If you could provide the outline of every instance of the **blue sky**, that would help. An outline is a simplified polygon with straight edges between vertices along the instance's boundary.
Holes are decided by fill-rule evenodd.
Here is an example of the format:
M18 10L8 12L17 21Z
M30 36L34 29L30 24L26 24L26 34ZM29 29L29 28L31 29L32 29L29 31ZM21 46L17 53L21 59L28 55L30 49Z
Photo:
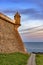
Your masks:
M30 42L34 41L32 42L36 41L36 42L40 40L40 42L43 41L43 33L42 35L43 31L43 0L0 0L0 12L4 13L5 14L11 18L13 19L14 16L17 11L20 13L21 17L21 23L22 25L19 29L20 33L22 37L23 41L27 41L25 42L29 41ZM31 31L36 30L38 29L37 34L36 32L32 32L35 34L30 33ZM38 30L41 28L41 31ZM41 27L38 27L39 26ZM38 28L35 28L36 27ZM32 28L32 29L31 30L31 28ZM27 32L28 32L28 33L27 34Z

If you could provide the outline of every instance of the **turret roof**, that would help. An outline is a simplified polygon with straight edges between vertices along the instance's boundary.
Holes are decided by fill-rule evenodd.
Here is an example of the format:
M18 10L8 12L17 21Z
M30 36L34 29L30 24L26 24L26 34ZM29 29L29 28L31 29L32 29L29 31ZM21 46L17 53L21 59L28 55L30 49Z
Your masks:
M21 17L19 13L17 12L14 17L18 16Z

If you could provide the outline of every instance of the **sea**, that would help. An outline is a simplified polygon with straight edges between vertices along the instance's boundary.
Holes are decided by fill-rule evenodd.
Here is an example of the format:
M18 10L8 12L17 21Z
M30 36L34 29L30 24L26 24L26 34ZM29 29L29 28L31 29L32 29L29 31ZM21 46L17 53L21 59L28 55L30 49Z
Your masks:
M29 52L43 52L43 42L24 42L25 47L28 53Z

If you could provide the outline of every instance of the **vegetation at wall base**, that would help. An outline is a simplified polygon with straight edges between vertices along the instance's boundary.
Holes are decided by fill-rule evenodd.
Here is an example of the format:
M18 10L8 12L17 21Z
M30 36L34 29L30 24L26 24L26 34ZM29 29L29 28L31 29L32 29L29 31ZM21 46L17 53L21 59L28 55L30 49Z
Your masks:
M25 54L17 52L14 53L5 54L1 54L0 52L0 65L26 65L27 63L27 61L30 55L29 54Z
M43 54L36 54L36 65L43 65Z

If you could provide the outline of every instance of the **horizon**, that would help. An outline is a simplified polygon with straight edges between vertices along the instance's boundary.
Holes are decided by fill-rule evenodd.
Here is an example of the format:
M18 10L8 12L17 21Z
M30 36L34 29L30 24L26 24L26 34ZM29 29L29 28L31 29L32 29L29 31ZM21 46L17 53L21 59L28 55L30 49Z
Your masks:
M35 0L0 0L0 12L3 13L12 19L14 19L14 16L17 11L20 13L21 17L21 27L19 27L19 32L24 43L25 42L43 42L43 0L37 0L39 1Z

